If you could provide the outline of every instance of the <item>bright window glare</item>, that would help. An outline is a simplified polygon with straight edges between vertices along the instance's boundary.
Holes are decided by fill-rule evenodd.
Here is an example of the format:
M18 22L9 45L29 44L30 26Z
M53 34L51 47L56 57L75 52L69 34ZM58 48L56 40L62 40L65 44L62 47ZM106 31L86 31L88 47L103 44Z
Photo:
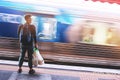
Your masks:
M49 35L50 33L50 23L45 23L43 24L44 26L43 32L45 35Z

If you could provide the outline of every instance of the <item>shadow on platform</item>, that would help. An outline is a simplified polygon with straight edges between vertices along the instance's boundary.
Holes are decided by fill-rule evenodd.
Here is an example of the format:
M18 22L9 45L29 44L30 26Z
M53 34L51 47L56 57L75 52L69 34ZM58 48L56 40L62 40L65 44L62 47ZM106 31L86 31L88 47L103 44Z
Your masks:
M40 74L37 73L32 75L30 74L27 73L29 72L23 72L19 74L19 73L11 71L4 70L0 70L0 80L80 80L80 78L78 77L65 76L61 75L63 76L59 75L46 74L42 74L38 73Z

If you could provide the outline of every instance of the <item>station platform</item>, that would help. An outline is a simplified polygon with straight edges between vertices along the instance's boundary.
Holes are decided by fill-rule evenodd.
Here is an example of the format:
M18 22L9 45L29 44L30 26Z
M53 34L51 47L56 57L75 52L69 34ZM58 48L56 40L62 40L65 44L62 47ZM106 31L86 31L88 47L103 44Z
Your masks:
M18 61L2 60L0 60L0 80L120 80L120 70L118 69L114 69L100 68L90 67L76 66L60 65L52 64L48 64L46 63L42 65L40 65L36 67L33 68L36 70L36 73L32 75L28 74L29 69L28 67L28 63L26 62L23 63L23 72L21 73L17 73L18 68L17 63L18 65Z

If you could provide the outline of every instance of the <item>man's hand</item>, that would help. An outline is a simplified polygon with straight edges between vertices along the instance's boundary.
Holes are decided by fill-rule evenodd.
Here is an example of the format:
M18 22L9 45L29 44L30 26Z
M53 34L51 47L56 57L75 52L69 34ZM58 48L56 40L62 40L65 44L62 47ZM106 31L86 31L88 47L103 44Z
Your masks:
M36 42L35 47L36 48L38 48L38 44Z

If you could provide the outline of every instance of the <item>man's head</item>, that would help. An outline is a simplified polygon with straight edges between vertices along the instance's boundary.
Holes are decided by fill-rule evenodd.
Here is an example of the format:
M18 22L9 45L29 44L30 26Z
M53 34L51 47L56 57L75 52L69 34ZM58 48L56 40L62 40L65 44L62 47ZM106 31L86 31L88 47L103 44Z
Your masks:
M28 14L24 16L24 17L26 21L26 23L31 24L32 21L31 16L32 15Z

